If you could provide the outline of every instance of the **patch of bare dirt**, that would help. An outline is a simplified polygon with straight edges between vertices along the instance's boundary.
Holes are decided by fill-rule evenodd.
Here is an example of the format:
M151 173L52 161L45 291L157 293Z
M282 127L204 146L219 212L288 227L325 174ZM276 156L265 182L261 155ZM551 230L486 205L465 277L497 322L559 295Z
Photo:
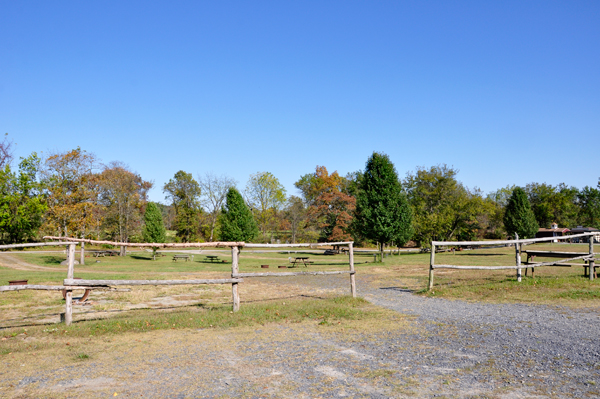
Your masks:
M18 270L29 271L37 271L41 270L46 271L56 271L56 268L35 265L24 261L13 255L6 253L0 253L0 266Z

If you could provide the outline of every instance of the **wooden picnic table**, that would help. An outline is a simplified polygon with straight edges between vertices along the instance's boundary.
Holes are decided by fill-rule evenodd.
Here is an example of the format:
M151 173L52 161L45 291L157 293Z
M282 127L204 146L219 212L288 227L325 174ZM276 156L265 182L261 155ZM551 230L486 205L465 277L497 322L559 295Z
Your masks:
M104 257L108 255L109 256L116 256L118 255L118 251L110 250L94 250L96 251L91 251L91 252L96 258L101 256Z
M527 276L527 265L535 263L533 260L536 256L541 257L558 258L567 259L570 257L574 257L581 256L589 254L585 252L573 252L553 251L529 250L525 250L521 252L527 255L527 259L525 263L525 276ZM554 266L563 267L580 266L584 267L584 276L589 278L589 261L584 260L585 263L559 263ZM596 276L596 265L593 272ZM533 278L534 268L531 268Z
M73 297L74 303L79 304L80 304L86 301L88 297L91 292L91 289L88 289L86 288L84 293L82 297L76 297L78 298ZM66 289L63 289L62 292L63 299L66 299L66 295L67 291ZM78 280L83 278L74 277L73 279Z
M215 262L220 262L219 256L215 255L206 255L204 260L206 261Z
M309 263L310 264L314 262L310 261L309 262L309 257L294 257L292 261L291 259L291 262L294 268L298 263L300 263L307 267Z
M184 254L175 254L177 255L173 255L173 261L177 261L179 259L186 260L184 261L189 261L190 259L190 255Z

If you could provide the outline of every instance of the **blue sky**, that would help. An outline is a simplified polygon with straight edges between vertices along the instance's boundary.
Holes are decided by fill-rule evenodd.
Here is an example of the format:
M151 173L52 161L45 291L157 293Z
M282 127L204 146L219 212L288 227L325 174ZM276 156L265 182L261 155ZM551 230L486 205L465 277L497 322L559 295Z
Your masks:
M479 187L486 193L507 185L524 185L531 182L564 183L578 187L595 186L600 175L597 164L600 139L600 1L316 1L290 2L194 1L58 2L1 0L0 9L0 130L17 143L15 155L68 150L79 146L106 162L119 160L155 184L151 199L165 202L161 187L180 169L197 176L209 171L232 176L243 189L250 174L266 170L278 177L291 194L298 194L292 183L321 164L342 174L362 169L372 151L387 152L401 176L418 167L445 163L459 170L458 178L468 187Z

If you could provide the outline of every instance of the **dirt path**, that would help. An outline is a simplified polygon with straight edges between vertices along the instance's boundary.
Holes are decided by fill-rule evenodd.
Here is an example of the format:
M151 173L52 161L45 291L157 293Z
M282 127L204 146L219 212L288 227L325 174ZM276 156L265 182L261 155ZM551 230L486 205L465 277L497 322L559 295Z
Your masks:
M40 266L26 262L21 260L16 256L6 253L0 253L0 266L18 270L29 271L56 271L56 268Z
M422 298L404 290L393 280L384 282L361 274L358 278L359 293L375 304L409 316L401 322L385 321L386 328L352 324L323 327L316 323L288 324L229 330L166 330L141 334L133 341L118 336L92 341L84 345L65 348L56 359L30 359L34 366L17 357L3 356L0 371L0 396L9 398L48 397L92 398L96 397L151 398L239 397L308 398L358 397L373 398L402 397L525 398L579 398L600 396L600 348L597 335L600 314L598 310L574 311L568 309L516 304L494 305ZM306 277L286 280L284 285L346 293L348 280L333 276L325 278ZM83 352L88 360L77 360Z

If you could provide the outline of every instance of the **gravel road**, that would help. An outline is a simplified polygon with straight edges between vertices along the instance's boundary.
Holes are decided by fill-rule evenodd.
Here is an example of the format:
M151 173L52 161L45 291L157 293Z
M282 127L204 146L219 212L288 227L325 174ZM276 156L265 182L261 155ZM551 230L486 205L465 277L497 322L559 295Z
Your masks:
M383 282L364 274L357 276L359 294L375 304L409 316L409 330L346 334L304 325L282 325L223 332L221 336L210 335L203 331L159 331L145 334L139 343L113 341L101 353L93 354L87 363L72 367L46 366L15 381L0 375L0 385L11 383L15 388L0 391L2 397L40 397L40 391L50 397L143 397L166 398L221 397L276 397L299 398L368 397L377 398L400 397L519 398L571 398L600 397L600 379L599 310L574 310L566 308L515 304L496 305L423 298L396 287L393 281ZM348 291L348 281L337 276L290 278L285 284L306 286L316 290L330 289L341 292Z

